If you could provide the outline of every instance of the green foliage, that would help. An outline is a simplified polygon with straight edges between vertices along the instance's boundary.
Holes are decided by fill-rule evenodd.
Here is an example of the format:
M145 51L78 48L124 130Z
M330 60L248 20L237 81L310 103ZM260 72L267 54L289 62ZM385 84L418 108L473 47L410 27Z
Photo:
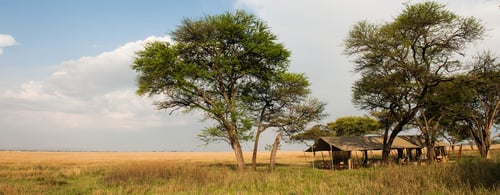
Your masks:
M252 118L256 121L261 122L263 127L262 131L271 127L280 127L285 124L292 107L296 106L306 101L311 92L310 89L310 83L304 74L291 73L287 72L283 72L272 77L272 80L264 80L248 85L245 91L248 94L255 94L247 97L244 102L247 108L252 111Z
M379 122L375 119L367 116L359 117L361 116L347 116L345 117L341 117L332 122L327 124L326 126L322 125L315 125L309 129L301 133L297 134L292 137L293 140L314 140L320 137L329 136L344 136L349 135L358 136L370 133L376 133L380 132L381 126Z
M347 116L338 118L333 122L327 124L328 129L334 132L336 136L354 135L357 136L363 135L369 133L374 133L379 132L380 128L380 124L377 120L367 116L362 117L358 116Z
M229 137L228 132L224 130L224 128L220 126L216 125L212 126L210 126L206 127L197 135L198 139L206 144L217 142L225 142L229 144L231 144L227 138ZM248 120L241 121L244 123L238 125L240 130L238 132L238 136L240 140L244 141L248 141L253 140L254 136L251 130L254 121L246 119Z
M139 86L138 95L162 95L166 96L163 101L158 102L158 108L163 109L200 109L216 116L227 112L232 106L236 106L240 97L244 95L242 89L255 81L268 79L273 75L284 71L288 65L289 52L280 43L275 43L276 37L271 34L267 26L253 15L240 11L233 14L228 13L215 16L211 16L195 21L185 19L182 24L172 35L175 45L169 43L155 42L147 44L144 50L139 52L132 68L139 73L138 82Z
M323 125L318 124L313 126L307 130L301 133L295 135L290 139L299 141L308 140L315 140L320 137L322 137L335 136L334 132L330 131L327 127Z
M285 115L284 115L277 119L277 124L281 124L281 126L285 132L285 134L291 136L304 131L307 125L311 122L317 122L321 120L321 119L327 115L324 112L325 107L326 103L322 102L315 98L309 98L298 104L294 104L290 109L289 107L289 112Z

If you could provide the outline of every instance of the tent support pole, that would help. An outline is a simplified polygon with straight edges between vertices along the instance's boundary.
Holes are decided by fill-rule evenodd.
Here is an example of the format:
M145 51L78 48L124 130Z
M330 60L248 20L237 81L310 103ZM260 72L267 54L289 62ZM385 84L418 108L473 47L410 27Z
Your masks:
M334 160L333 157L334 159L333 154L333 149L331 145L330 146L330 151L329 152L331 160L331 170L335 170Z

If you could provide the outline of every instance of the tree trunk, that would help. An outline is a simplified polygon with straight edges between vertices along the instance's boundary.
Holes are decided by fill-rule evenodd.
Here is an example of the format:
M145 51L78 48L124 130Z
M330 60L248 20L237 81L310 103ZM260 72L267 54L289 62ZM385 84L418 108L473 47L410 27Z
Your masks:
M275 170L275 163L276 157L280 142L281 136L281 129L279 129L275 138L271 152L270 157L270 161L269 172L274 172Z
M397 135L402 131L404 126L409 123L410 120L415 116L417 112L417 108L414 108L413 110L402 118L392 130L389 137L387 137L388 131L390 130L386 129L384 133L384 137L382 155L382 162L385 164L389 163L388 162L388 157L389 157L393 142Z
M387 137L387 141L385 137L384 138L383 148L382 153L382 161L384 164L388 164L389 163L388 159L389 160L390 151L392 148L392 144L394 140L393 135L391 132L391 136Z
M428 144L427 147L427 162L430 164L434 163L435 159L434 159L436 155L435 152L435 148L433 144Z
M437 118L433 117L427 118L425 110L422 109L420 112L420 117L416 117L416 122L418 126L421 131L424 138L424 143L427 150L427 162L430 164L434 163L436 159L435 146L436 135L438 131L439 125L440 122L443 116L442 114L436 121L435 119Z
M241 146L239 140L239 139L235 124L231 127L228 127L228 137L230 141L231 146L235 154L237 165L239 171L243 171L244 170L246 166L244 160L244 158Z
M259 128L256 133L254 144L252 156L252 169L255 171L257 167L257 163L256 161L257 157L258 147L260 135L262 132Z
M490 159L491 157L490 151L489 151L491 143L490 136L490 131L492 124L493 123L488 121L486 122L475 120L476 128L472 126L470 129L471 134L477 146L481 156L482 157L486 159Z
M491 159L490 148L490 140L488 137L486 140L486 137L484 141L479 143L477 141L476 144L477 146L481 156L482 157L486 159Z
M235 154L236 157L238 170L241 171L245 170L245 166L244 158L241 146L238 140L236 140L236 142L231 143L231 145Z
M382 153L382 163L385 164L387 163L387 161L390 151L390 145L388 148L388 143L387 145L389 133L391 129L391 125L387 120L384 124L383 144Z

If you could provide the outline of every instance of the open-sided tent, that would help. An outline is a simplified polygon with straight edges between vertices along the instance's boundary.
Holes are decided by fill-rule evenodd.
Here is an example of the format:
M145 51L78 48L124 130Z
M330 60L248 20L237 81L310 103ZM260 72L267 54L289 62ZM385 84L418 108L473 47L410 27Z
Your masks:
M332 167L335 167L337 164L348 165L347 168L351 168L351 155L353 151L360 151L364 152L364 156L363 165L367 165L368 162L367 151L379 150L383 149L383 136L340 136L338 137L321 137L316 140L315 144L305 151L307 152L326 151L332 152L331 158ZM422 146L417 145L399 137L396 137L392 145L392 150L398 150L398 158L403 158L403 150L407 150L407 154L412 154L411 150L416 150L416 155L408 157L411 159L418 159L421 153Z
M306 152L321 151L354 151L377 150L383 150L383 136L340 136L338 137L320 137L313 146L306 150ZM392 149L413 149L422 148L422 146L417 145L403 139L399 137L396 137L392 145Z
M446 157L447 156L446 147L450 145L446 143L441 141L435 141L434 144L435 151L434 154L435 154L437 159L440 160L440 158ZM405 135L401 136L397 136L411 143L422 147L423 148L427 147L426 146L424 137L416 135Z

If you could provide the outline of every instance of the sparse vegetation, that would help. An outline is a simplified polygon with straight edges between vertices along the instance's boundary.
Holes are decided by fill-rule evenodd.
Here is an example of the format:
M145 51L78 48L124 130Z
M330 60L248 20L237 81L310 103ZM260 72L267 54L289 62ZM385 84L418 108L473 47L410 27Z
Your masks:
M500 156L496 149L493 153L493 159L486 160L479 158L476 151L464 152L460 161L456 162L428 165L392 166L341 171L331 171L311 168L310 164L305 162L303 153L297 152L278 157L279 165L274 173L267 173L267 167L262 164L267 157L262 156L258 170L241 172L235 171L237 167L232 163L230 152L227 159L215 156L210 159L198 160L206 157L192 156L190 160L173 160L160 157L166 153L150 154L151 158L130 158L134 156L112 153L102 155L117 156L106 160L92 159L60 158L48 160L32 158L28 160L17 161L6 158L0 158L0 194L36 194L40 193L55 194L162 194L265 194L337 194L341 193L356 194L498 194L500 190ZM10 155L3 153L2 157ZM143 156L137 153L136 157ZM35 153L26 155L38 155ZM156 154L158 158L153 158Z

